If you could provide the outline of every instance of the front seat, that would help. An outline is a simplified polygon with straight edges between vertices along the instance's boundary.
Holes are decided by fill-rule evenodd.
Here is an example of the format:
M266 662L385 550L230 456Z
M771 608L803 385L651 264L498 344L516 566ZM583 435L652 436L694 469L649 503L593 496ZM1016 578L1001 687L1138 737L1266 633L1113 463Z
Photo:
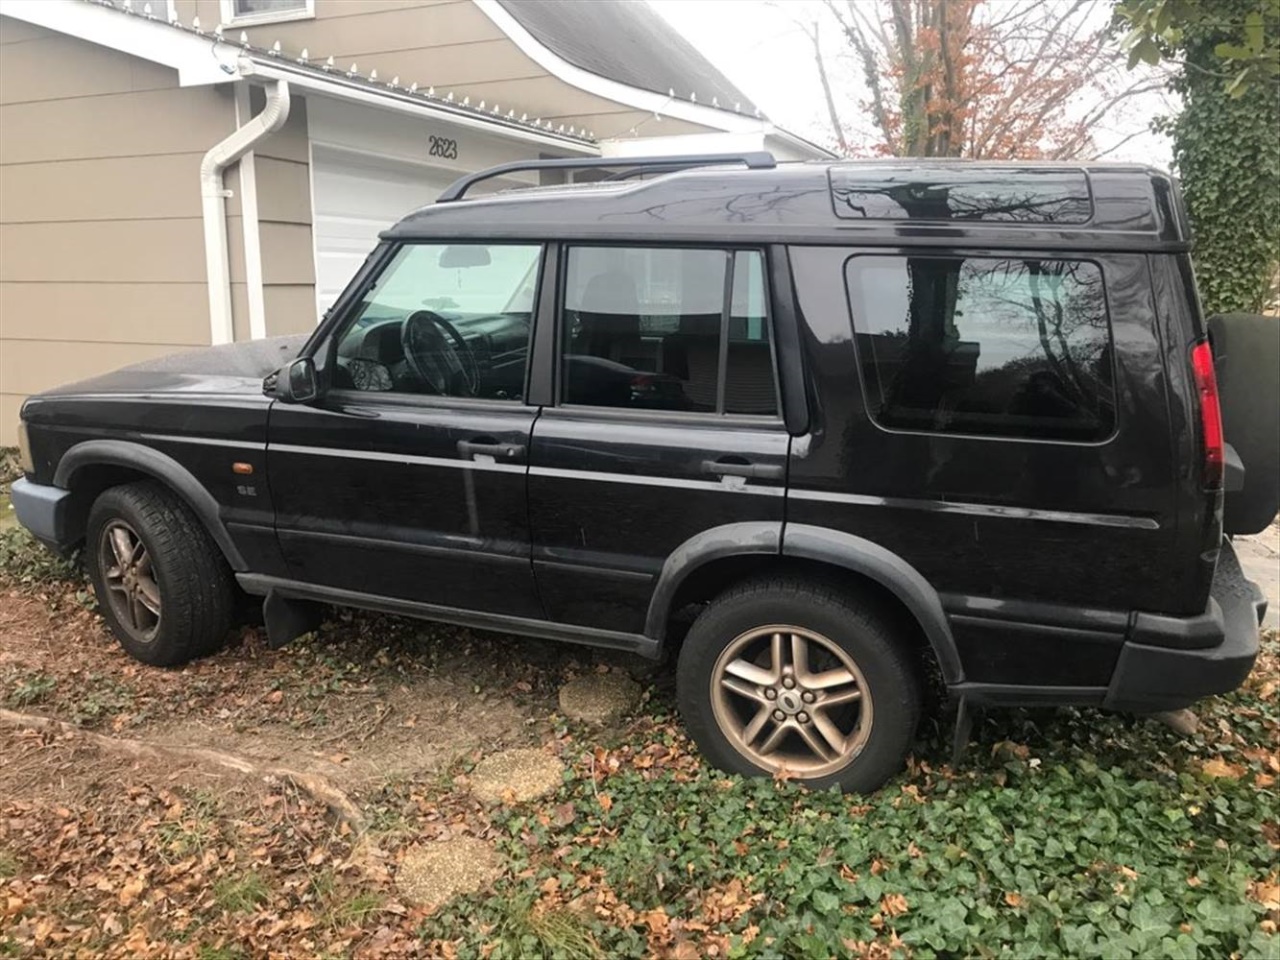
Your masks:
M629 365L643 354L640 333L640 312L636 282L630 274L617 269L593 276L585 286L577 313L579 328L574 344L575 352L602 358Z

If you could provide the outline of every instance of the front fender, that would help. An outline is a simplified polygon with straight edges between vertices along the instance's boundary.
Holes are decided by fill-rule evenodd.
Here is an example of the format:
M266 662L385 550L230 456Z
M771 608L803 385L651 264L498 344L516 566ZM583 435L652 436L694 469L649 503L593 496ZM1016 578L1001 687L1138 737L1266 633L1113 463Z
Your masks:
M182 498L201 520L234 571L243 572L249 568L229 535L221 518L218 502L188 469L168 455L139 443L121 440L100 439L86 441L73 445L59 460L54 477L54 486L73 491L77 475L87 468L105 465L123 467L147 474L162 482ZM83 511L87 516L87 503Z

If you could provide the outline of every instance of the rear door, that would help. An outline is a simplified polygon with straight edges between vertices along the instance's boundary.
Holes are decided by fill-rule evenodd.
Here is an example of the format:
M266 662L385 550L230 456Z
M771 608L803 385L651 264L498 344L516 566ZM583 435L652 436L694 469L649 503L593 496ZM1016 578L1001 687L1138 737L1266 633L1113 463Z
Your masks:
M294 579L371 596L532 618L543 616L532 578L526 489L527 451L536 408L524 403L525 376L542 248L535 244L404 244L390 256L370 289L351 307L322 352L331 389L316 402L305 405L276 403L270 419L268 459L279 541Z
M747 520L782 525L789 438L778 413L777 384L763 250L751 249L604 246L566 245L557 306L555 405L546 407L534 427L530 458L529 495L535 577L549 618L569 623L639 634L662 563L686 540L713 527Z

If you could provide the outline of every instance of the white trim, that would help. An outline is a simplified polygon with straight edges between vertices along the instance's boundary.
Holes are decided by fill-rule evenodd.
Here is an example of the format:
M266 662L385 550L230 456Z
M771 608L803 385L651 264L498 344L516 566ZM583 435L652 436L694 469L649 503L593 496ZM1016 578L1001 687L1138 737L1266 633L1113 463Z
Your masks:
M210 50L211 38L188 33L175 29L158 17L151 20L138 14L128 15L116 10L80 0L0 0L0 14L164 65L177 70L181 86L228 82L236 78L234 58L220 59L216 49Z
M238 165L248 314L248 326L251 340L266 338L266 324L256 174L255 153L251 151L241 158ZM250 84L238 84L235 89L236 127L243 126L251 116Z
M582 90L624 105L719 130L734 132L755 132L771 130L772 124L764 119L683 101L606 78L571 64L544 46L495 0L473 0L474 4L527 56L554 76Z
M221 23L225 26L250 26L315 18L314 0L304 0L303 8L280 11L269 11L252 14L235 14L234 0L220 0Z
M373 91L349 82L337 75L318 75L305 71L292 69L285 63L265 62L242 56L239 62L239 76L288 81L295 88L368 105L389 111L445 121L492 135L504 136L587 156L598 156L600 151L596 144L558 136L500 122L499 118L492 119L460 110L453 110L407 93Z
M320 282L318 266L318 251L316 220L315 166L314 141L308 134L308 181L311 245L312 249L313 283L313 298L315 302L315 322L317 326L323 321L323 312L320 305Z

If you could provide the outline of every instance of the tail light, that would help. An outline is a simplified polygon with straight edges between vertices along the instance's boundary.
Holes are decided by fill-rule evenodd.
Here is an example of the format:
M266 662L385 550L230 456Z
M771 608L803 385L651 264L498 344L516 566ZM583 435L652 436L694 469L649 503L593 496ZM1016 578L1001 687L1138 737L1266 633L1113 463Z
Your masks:
M1217 489L1222 486L1224 471L1224 443L1219 392L1211 347L1207 340L1202 340L1194 345L1191 351L1191 362L1199 403L1202 431L1203 457L1203 481L1205 489Z

